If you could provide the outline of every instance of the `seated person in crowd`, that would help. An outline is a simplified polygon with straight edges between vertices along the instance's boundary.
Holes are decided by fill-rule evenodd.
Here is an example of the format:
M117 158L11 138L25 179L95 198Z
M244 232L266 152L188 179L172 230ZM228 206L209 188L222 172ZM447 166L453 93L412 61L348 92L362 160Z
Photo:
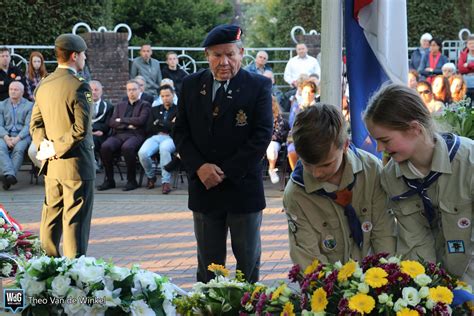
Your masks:
M420 41L420 47L414 50L411 56L409 65L409 69L418 70L422 59L425 54L426 56L429 52L430 42L432 39L432 35L428 33L425 33L421 36Z
M148 179L147 186L148 190L154 188L156 180L155 172L152 166L152 156L159 152L160 160L160 164L162 171L162 194L168 194L171 190L170 183L171 177L170 173L163 167L172 161L172 155L176 149L173 140L170 135L174 124L177 111L177 107L173 102L174 90L170 85L165 85L160 88L160 94L163 104L152 108L147 125L147 131L153 135L146 140L141 147L138 153L139 158Z
M467 38L466 47L460 54L458 61L458 69L459 73L463 75L467 85L468 89L474 89L474 35L472 34Z
M432 90L435 100L442 102L445 106L449 105L451 102L451 97L449 80L444 76L442 75L437 75L439 76L435 76L432 82Z
M448 58L444 55L443 55L441 50L442 44L441 40L437 39L438 38L433 38L430 42L430 50L428 54L424 55L421 61L418 69L418 73L428 79L427 81L431 82L433 77L437 75L442 74L442 70L441 69L444 64L448 62Z
M167 78L166 78L162 80L160 84L160 87L165 86L165 85L170 86L174 89L174 83L171 79ZM163 104L163 102L160 95L158 95L158 97L153 101L152 106L153 107L159 106L159 105ZM178 104L178 97L176 93L176 91L173 96L173 104Z
M444 105L442 102L435 100L432 90L431 84L429 82L425 81L419 81L416 89L419 94L425 105L431 113L436 115L441 113L444 109Z
M394 218L386 209L387 197L380 184L382 165L379 159L371 154L350 145L344 119L339 109L335 106L318 103L298 114L293 129L293 136L295 147L300 159L285 190L283 202L288 222L290 256L294 264L298 264L304 269L316 259L323 263L346 262L351 259L360 261L370 253L387 252L394 255L396 243Z
M162 72L163 79L168 78L172 80L174 84L174 88L177 96L181 95L180 94L183 79L189 74L185 70L181 69L178 64L179 61L176 52L171 51L166 54L166 65L163 67ZM162 86L161 82L159 86Z
M139 98L140 100L148 102L150 105L152 104L154 100L154 96L146 92L145 93L145 88L146 84L145 80L143 76L136 76L134 79L138 82L140 91L139 92ZM127 97L124 97L123 100L127 100Z
M445 77L449 80L456 72L456 67L453 63L449 62L445 64L444 64L441 69L442 69L442 73L444 77Z
M467 85L462 75L458 74L454 75L450 78L450 90L453 103L454 102L458 102L466 98L467 89Z
M263 76L267 77L267 78L271 79L272 83L272 95L276 97L278 104L282 101L283 95L282 91L279 89L277 85L275 85L275 81L274 74L272 70L265 70L263 74ZM280 106L281 111L283 111L283 108L282 110Z
M11 57L9 49L5 47L0 47L0 101L6 100L9 96L9 83L16 81L20 81L26 88L26 81L22 71L17 67L11 64ZM27 97L27 92L25 87L24 97Z
M272 71L272 68L268 65L267 64L268 60L268 56L267 52L263 51L259 51L256 56L255 60L247 66L244 69L250 72L258 74L264 75L265 71L269 70Z
M100 151L102 143L106 140L109 134L110 127L109 126L109 121L113 111L113 107L111 103L106 101L102 99L103 91L103 87L101 83L96 80L90 81L90 86L92 91L93 107L91 111L92 117L92 130L94 145L94 152L97 165L100 157Z
M3 187L6 191L13 185L17 183L17 173L20 168L23 161L24 154L31 142L31 138L29 132L29 126L33 104L23 97L25 87L21 81L14 81L9 84L9 97L0 103L0 168L3 175Z
M280 179L277 172L276 163L278 158L278 154L281 148L281 145L286 142L289 130L289 126L288 122L284 119L280 113L280 108L277 100L275 96L272 96L273 127L272 139L267 149L266 154L268 161L269 166L268 173L270 177L271 182L274 184L278 183Z
M315 98L318 93L318 88L316 84L311 80L306 80L301 86L301 91L302 99L300 103L294 103L290 111L289 122L290 128L292 129L296 117L298 113L299 113L308 107L315 106L316 102ZM291 132L290 130L290 135L288 138L288 149L287 147L288 154L288 158L289 164L292 170L294 170L296 163L298 159L298 155L296 154Z
M122 190L127 191L136 189L138 186L136 179L136 158L138 150L145 140L146 123L150 113L150 104L139 99L139 83L135 80L129 80L126 85L127 91L128 101L122 101L115 106L112 116L109 121L109 125L112 129L112 135L105 140L101 147L101 158L105 171L105 177L104 181L98 188L99 191L115 188L115 184L113 172L113 164L114 158L119 152L125 159L127 170L127 182L126 187Z
M408 73L408 87L416 90L417 85L419 77L418 73L416 70L412 69L410 69Z
M296 83L296 87L291 89L284 93L283 99L281 104L280 104L283 110L283 112L290 112L291 109L295 102L298 103L301 101L301 93L302 85L305 81L309 80L309 75L305 74L301 74L298 78Z
M130 78L136 78L136 76L141 75L144 79L146 83L144 90L146 93L152 95L153 97L158 94L159 84L162 79L162 75L160 66L160 62L156 59L152 58L152 50L151 45L147 44L141 46L140 52L140 56L134 59L131 67L130 74Z

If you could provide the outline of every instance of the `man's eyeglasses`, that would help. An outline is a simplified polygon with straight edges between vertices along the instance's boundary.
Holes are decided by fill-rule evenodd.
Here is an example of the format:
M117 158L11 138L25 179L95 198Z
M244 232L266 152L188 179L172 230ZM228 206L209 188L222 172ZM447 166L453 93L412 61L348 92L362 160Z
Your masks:
M423 91L418 91L419 94L429 94L432 92L428 90L421 90Z

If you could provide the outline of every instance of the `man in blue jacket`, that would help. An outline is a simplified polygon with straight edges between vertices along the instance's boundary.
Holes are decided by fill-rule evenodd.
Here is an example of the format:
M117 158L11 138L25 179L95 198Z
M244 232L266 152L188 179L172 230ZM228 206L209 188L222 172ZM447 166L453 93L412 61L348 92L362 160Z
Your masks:
M262 212L266 205L263 188L261 162L272 136L271 81L264 76L253 74L241 69L243 50L241 39L242 32L239 26L231 25L219 25L210 31L203 44L210 68L188 76L183 81L182 94L179 100L174 139L180 156L189 176L189 208L193 211L194 227L198 248L198 262L197 281L207 282L215 276L206 269L210 263L225 264L227 231L230 229L233 251L237 261L237 269L242 271L249 282L258 281L261 249L260 232Z

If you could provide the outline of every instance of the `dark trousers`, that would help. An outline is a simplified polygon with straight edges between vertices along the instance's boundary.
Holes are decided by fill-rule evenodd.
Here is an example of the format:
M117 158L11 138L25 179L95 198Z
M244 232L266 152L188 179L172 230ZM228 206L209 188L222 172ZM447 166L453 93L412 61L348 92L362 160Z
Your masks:
M140 147L144 141L144 136L127 133L121 133L108 137L101 147L101 158L105 171L106 179L113 180L113 160L119 151L124 158L127 168L127 181L136 181L136 172L137 154Z
M43 206L40 230L40 238L42 247L48 256L61 257L59 247L61 236L63 236L63 255L72 258L78 257L82 255L86 255L88 244L93 205L94 189L95 180L85 180L81 181L69 180L62 180L45 177L45 198Z
M102 136L97 136L93 135L94 149L94 153L95 159L97 162L100 155L100 153L101 147L104 142L107 138L108 137L104 135Z
M232 250L237 262L236 269L243 272L246 280L253 283L258 281L259 277L260 260L261 252L261 243L260 230L262 219L262 212L250 213L230 213L224 211L220 212L205 213L193 212L194 226L198 249L197 259L198 259L197 282L207 282L214 278L214 274L207 269L209 265L213 263L225 266L227 233L230 228Z

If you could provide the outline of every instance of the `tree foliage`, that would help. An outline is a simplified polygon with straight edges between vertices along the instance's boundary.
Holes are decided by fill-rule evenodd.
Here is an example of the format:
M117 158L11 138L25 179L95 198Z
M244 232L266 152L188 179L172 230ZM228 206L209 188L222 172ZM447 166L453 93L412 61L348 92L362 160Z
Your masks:
M321 0L305 0L295 1L273 0L259 0L255 3L251 1L246 2L248 9L246 13L245 26L247 33L247 45L263 47L293 46L290 35L290 31L293 26L300 25L307 31L314 29L321 32ZM472 0L436 1L413 0L407 0L408 30L409 46L418 46L421 34L428 32L444 40L457 40L459 29L466 27L474 33L472 26L474 6Z
M116 23L126 22L132 29L133 35L131 42L132 45L139 45L148 42L155 46L199 46L208 31L217 24L226 22L229 23L231 19L231 12L232 8L228 0L219 1L211 0L114 0L114 19Z
M75 1L69 0L65 1L55 0L0 0L0 19L2 22L0 26L0 44L5 45L52 45L55 39L60 33L71 32L74 25L79 22L84 22L96 29L101 26L110 19L108 11L103 9L109 5L109 0L79 0Z

